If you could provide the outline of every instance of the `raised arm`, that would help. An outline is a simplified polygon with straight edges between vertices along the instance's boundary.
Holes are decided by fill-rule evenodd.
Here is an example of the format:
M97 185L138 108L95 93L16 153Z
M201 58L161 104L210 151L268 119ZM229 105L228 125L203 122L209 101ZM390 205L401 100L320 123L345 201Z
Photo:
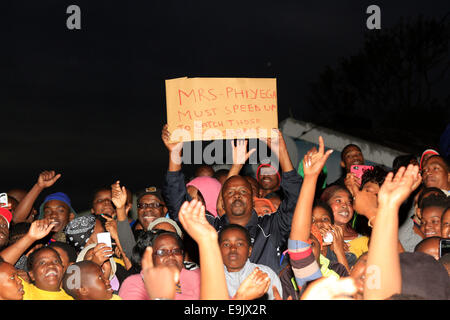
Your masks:
M55 222L50 222L49 219L42 219L40 220L35 220L31 225L27 233L20 239L15 243L7 247L0 252L0 256L7 262L13 265L17 262L20 257L25 253L27 249L31 247L36 241L41 239L48 235L53 227Z
M38 180L32 188L27 194L19 203L13 216L12 221L16 223L22 222L26 220L28 215L30 212L35 201L39 195L44 189L52 186L61 176L61 174L56 174L55 171L44 171L39 175Z
M248 141L246 140L237 140L236 145L232 139L231 141L231 146L232 150L233 162L232 166L229 171L227 178L231 178L230 177L235 175L239 175L240 171L244 165L245 163L249 158L256 150L255 148L252 149L247 152L246 151L248 143Z
M131 262L128 258L121 244L120 238L118 232L118 221L106 215L102 216L107 220L105 224L105 227L106 231L110 233L112 239L115 241L116 245L116 249L118 250L118 255L120 259L121 257L123 261L126 269L128 270L132 267L132 263ZM125 222L129 225L128 221Z
M385 180L378 193L378 210L371 237L367 263L366 278L364 290L364 300L379 300L388 298L394 294L400 293L402 284L401 276L400 261L398 250L398 211L401 205L408 197L417 185L417 180L420 179L418 166L409 165L407 168L401 167L394 177L392 172L388 173Z
M333 150L324 151L324 142L322 137L319 137L319 152L314 148L307 152L303 160L304 174L304 178L295 210L289 239L292 240L299 240L305 242L307 242L310 236L311 225L312 221L312 210L317 180L320 173L328 158L333 151Z
M120 187L120 181L116 181L111 187L112 191L112 203L116 206L117 218L117 236L118 240L116 240L119 249L124 257L124 261L128 270L131 265L129 258L136 243L131 227L129 223L126 211L126 207L127 195L125 186ZM104 218L108 220L108 216Z
M291 160L289 156L287 148L282 134L279 129L273 129L272 133L273 139L272 137L264 138L259 139L267 144L267 145L277 157L279 160L282 172L288 172L294 170Z
M256 150L255 147L248 152L246 152L248 141L246 140L238 140L236 144L231 139L231 144L233 159L233 163L231 167L227 176L227 179L231 177L239 174L241 170L245 163L249 158ZM219 217L226 213L223 207L223 201L222 194L221 191L217 199L216 206ZM253 195L256 196L258 195Z
M190 201L191 199L187 192L183 173L182 172L182 166L181 155L183 146L183 142L177 142L175 143L171 142L171 134L168 130L168 125L166 124L163 128L161 137L169 153L169 164L162 190L164 199L166 200L166 204L170 218L178 222L178 213L184 201Z
M205 214L205 208L201 203L194 199L190 203L186 202L182 205L179 215L179 219L186 232L197 242L199 249L201 272L201 281L200 296L201 300L227 300L229 299L227 286L225 276L223 261L218 242L218 236L217 232L206 219Z
M169 125L165 124L162 130L162 134L161 136L164 143L169 152L169 164L168 171L172 172L179 171L181 170L182 166L181 156L182 152L183 142L172 142L170 141L171 135L169 131L168 130L168 126Z
M120 181L118 180L113 184L111 185L112 195L112 201L116 208L117 218L118 221L128 221L127 213L126 212L126 208L127 194L125 186L120 187Z

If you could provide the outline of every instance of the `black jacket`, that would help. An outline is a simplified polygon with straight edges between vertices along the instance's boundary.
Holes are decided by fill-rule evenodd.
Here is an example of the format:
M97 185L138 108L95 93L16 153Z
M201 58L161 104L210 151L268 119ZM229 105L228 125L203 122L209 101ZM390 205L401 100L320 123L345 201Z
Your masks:
M253 247L250 261L257 264L261 264L269 266L278 274L281 269L280 260L283 251L286 247L287 240L290 232L293 215L298 198L302 182L302 179L295 170L281 174L281 188L284 193L284 199L275 213L259 217L253 208L251 218L249 222L246 226L250 234L253 243ZM180 170L176 172L167 172L165 182L163 188L163 193L170 217L178 222L178 212L183 202L192 200L186 190L184 176ZM210 214L206 214L207 220L219 231L229 223L226 214L221 217L215 217Z

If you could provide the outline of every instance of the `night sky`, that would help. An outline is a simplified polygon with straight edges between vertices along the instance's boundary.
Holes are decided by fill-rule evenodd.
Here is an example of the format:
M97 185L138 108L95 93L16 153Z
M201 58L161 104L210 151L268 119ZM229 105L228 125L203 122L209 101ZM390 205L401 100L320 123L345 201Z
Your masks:
M283 120L291 114L298 119L307 120L313 111L307 105L308 84L316 79L327 65L335 66L341 57L356 53L361 47L367 19L366 8L373 3L381 7L381 28L392 26L400 19L421 15L438 18L450 10L448 1L337 1L127 1L79 1L75 0L33 1L2 1L0 67L0 99L2 114L2 146L0 191L5 192L14 187L30 189L43 169L54 169L63 175L53 188L44 192L65 191L72 199L74 208L81 211L89 207L93 189L119 179L134 191L150 185L161 185L167 166L168 155L160 139L161 129L166 120L164 80L182 76L197 77L277 77L279 120ZM68 30L66 26L66 8L73 3L81 8L81 30Z

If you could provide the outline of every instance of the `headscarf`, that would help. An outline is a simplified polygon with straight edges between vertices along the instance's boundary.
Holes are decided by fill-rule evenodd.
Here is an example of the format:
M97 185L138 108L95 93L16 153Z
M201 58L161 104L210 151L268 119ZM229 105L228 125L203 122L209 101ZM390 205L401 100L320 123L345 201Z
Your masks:
M321 250L322 246L323 238L318 228L313 224L311 226L311 234L318 240ZM311 240L308 240L308 243L311 243Z
M92 214L82 216L78 217L69 222L64 232L65 232L67 242L73 246L74 246L77 251L83 250L86 243L94 231L95 226L96 222L95 216Z
M257 202L261 202L265 205L270 207L271 213L277 212L276 211L276 209L272 202L268 199L264 198L253 197L253 204L255 208Z

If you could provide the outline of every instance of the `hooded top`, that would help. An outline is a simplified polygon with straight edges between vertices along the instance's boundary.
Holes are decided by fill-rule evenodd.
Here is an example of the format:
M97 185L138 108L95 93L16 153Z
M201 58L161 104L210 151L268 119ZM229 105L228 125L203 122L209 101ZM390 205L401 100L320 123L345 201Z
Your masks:
M216 206L218 197L222 187L220 183L217 179L210 177L203 176L201 177L197 177L193 179L193 180L186 184L186 187L192 186L198 189L201 193L205 201L207 211L216 217L217 213Z

